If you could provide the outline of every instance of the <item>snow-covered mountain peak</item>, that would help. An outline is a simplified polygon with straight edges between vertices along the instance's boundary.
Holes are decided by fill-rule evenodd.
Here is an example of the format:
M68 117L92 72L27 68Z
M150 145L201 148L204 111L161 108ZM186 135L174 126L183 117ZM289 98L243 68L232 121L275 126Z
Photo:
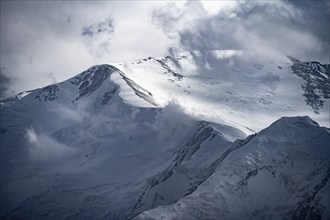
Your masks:
M76 76L70 80L71 84L76 85L74 86L79 86L79 96L75 98L76 101L83 97L84 96L89 95L99 88L106 79L110 79L111 74L116 71L118 69L114 67L109 65L97 65L99 66L94 66L80 74ZM113 90L109 92L115 94L115 91L119 88L113 88ZM103 101L104 104L107 101Z
M111 65L97 65L66 81L35 90L21 93L14 97L0 102L2 107L8 105L14 101L31 103L40 102L54 102L66 105L70 103L76 105L81 101L94 102L94 106L103 105L117 97L128 106L143 107L163 107L172 102L179 103L186 113L200 120L205 120L237 127L246 133L250 134L260 130L282 116L309 115L323 126L329 126L329 89L330 85L329 78L329 65L316 62L302 62L295 58L288 56L290 61L277 61L267 57L262 57L247 53L233 53L228 56L219 56L222 51L212 51L203 55L211 57L212 62L209 69L202 66L204 59L202 55L187 54L176 57L169 56L165 57L150 57L131 62L119 63ZM31 100L32 95L36 100Z
M143 103L139 105L152 106L158 105L154 99L152 93L137 84L117 68L112 65L104 64L94 66L70 79L63 82L50 85L42 88L21 93L13 97L1 101L1 106L5 107L13 104L24 103L28 105L46 102L49 103L54 101L54 105L58 104L71 105L76 105L75 102L81 100L95 103L92 105L106 105L112 98L117 97L123 101L119 93L124 91L127 94L133 94L131 99L133 99L132 103Z
M278 129L280 131L286 127L290 127L290 128L294 127L297 129L304 129L308 130L313 129L316 127L319 127L319 124L313 120L308 116L297 116L295 117L283 117L273 123L272 123L270 127L274 129Z
M329 207L329 183L330 177L329 162L330 150L329 146L330 138L327 129L320 127L308 117L287 117L279 120L257 134L250 136L243 141L237 141L231 144L228 150L218 155L218 159L211 166L216 165L215 169L204 169L212 172L210 176L192 193L171 205L157 207L139 214L135 219L157 219L160 215L164 220L187 219L264 219L266 215L268 219L296 219L313 218L326 219L330 216ZM291 136L287 134L296 134Z

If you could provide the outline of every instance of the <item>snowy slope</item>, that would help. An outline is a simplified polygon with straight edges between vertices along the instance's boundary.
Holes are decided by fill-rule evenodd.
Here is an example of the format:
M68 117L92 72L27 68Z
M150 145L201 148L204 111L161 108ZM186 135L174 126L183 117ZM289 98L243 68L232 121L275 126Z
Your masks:
M1 145L0 218L7 219L117 219L146 218L157 219L161 212L170 219L197 217L191 210L194 204L203 206L201 213L210 215L209 219L216 219L220 216L231 217L233 202L241 199L242 195L232 191L231 187L250 175L257 173L256 185L268 178L268 168L278 161L301 160L293 156L295 151L302 155L306 163L297 164L297 168L286 167L289 162L281 162L278 168L289 182L291 173L299 173L297 181L304 182L299 193L294 193L291 205L295 206L295 215L305 212L311 213L306 198L311 195L316 207L326 203L327 184L325 159L329 158L329 132L308 118L292 118L282 119L257 135L245 136L262 129L281 116L310 115L322 125L329 123L329 97L327 88L329 77L328 67L318 63L304 63L291 57L279 63L267 58L253 57L254 63L241 52L213 51L219 65L216 69L200 67L196 61L196 55L187 54L179 57L148 58L132 62L112 65L97 65L68 80L42 88L21 93L11 98L0 101L0 140ZM317 107L306 100L304 83L312 81L307 73L316 70L313 79L324 96L314 96L313 103L323 103ZM253 200L269 195L266 187L259 195L254 187L250 193L256 195L238 204L244 207ZM217 178L232 169L220 170L231 165L237 174L218 183ZM282 177L277 177L276 181L272 179L277 188L284 195L290 194L286 188L282 190ZM209 193L219 189L229 185L219 193L220 199L209 198ZM317 172L317 178L311 182L301 180L313 172ZM225 203L229 208L226 215L219 214L217 209ZM319 146L320 152L309 152L312 145ZM320 185L323 190L314 195L312 191ZM182 209L181 204L188 208L184 213L173 211ZM243 207L240 215L252 214ZM260 138L264 137L259 145L250 145ZM264 203L271 208L277 208L276 204ZM204 210L205 200L208 204L216 201ZM304 129L300 130L296 123L304 125ZM307 142L299 140L301 133ZM273 129L276 123L282 128Z
M328 65L315 62L307 62L303 65L297 66L297 62L304 63L294 58L283 56L283 60L277 60L267 57L261 57L257 54L239 51L210 51L207 55L193 54L186 54L180 57L174 58L170 56L162 58L155 58L151 57L133 62L129 62L115 65L138 84L151 91L158 102L162 105L172 101L178 102L186 112L204 120L230 124L250 134L259 131L268 126L274 121L283 116L309 115L323 126L329 127L329 113L330 109L329 94L330 73ZM308 89L317 93L310 100L311 95L306 92L306 84L315 85ZM203 63L206 55L208 60L213 60L213 64ZM318 79L316 84L310 82L311 77ZM318 65L321 71L312 69ZM302 74L297 74L298 70ZM313 76L309 76L311 71ZM321 92L321 97L317 98Z
M330 215L329 197L330 177L329 163L330 143L329 129L320 127L308 117L297 117L295 118L282 118L254 136L249 137L245 143L237 148L235 143L231 146L235 148L226 158L219 157L218 166L211 176L190 195L183 198L173 205L159 207L144 212L134 219L255 219L329 219Z

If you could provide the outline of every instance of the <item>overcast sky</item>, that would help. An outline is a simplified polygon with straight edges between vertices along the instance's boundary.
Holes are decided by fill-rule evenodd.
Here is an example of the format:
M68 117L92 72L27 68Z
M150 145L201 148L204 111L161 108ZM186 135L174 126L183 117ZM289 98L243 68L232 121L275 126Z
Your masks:
M19 92L40 87L67 79L96 64L122 62L152 56L162 56L186 50L198 50L202 52L206 50L225 49L253 50L265 55L276 58L289 54L301 59L311 59L329 63L329 1L288 1L132 1L1 1L0 52L0 87L1 97L7 97Z

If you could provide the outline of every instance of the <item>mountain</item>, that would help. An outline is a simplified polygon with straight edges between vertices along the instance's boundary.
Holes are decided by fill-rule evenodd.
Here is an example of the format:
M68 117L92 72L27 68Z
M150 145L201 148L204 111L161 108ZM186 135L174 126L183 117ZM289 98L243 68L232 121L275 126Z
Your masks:
M277 62L265 57L247 57L243 54L216 50L213 54L217 62L204 67L198 63L199 56L187 54L179 57L149 58L126 63L97 65L63 82L21 93L13 97L0 101L0 177L0 219L231 219L244 218L265 219L287 219L307 217L327 219L329 215L329 129L318 125L328 126L329 99L327 87L329 80L328 66L315 62L302 62L292 57L282 62ZM306 99L305 84L311 81L308 92L316 91L311 101ZM293 116L280 119L270 125L271 121L284 115ZM312 116L317 122L308 117L295 117L302 114Z
M220 155L216 162L216 166L209 178L205 181L191 194L168 206L160 206L142 213L135 219L161 219L186 219L307 219L326 219L330 218L329 199L330 187L329 183L330 175L329 157L330 147L329 129L322 128L308 117L296 117L292 118L282 118L257 134L249 137L243 142L232 143L229 149L233 149L227 156Z

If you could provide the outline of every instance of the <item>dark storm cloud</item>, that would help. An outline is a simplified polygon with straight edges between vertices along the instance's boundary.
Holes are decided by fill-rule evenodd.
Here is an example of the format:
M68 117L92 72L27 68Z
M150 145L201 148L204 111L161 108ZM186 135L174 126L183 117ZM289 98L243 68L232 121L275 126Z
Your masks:
M8 85L10 81L9 77L8 77L2 73L2 69L0 69L0 99L4 98L5 97L5 93L7 92L9 87Z
M191 16L191 4L186 4L177 14L173 8L165 7L154 11L153 16L154 23L158 25L170 36L177 35L181 46L186 50L199 52L199 62L211 64L214 57L208 50L240 50L255 51L263 55L276 58L286 55L290 55L298 57L302 59L315 59L325 62L329 62L329 3L325 1L306 1L242 1L238 6L233 9L225 11L221 11L217 14L212 16L206 16L201 19L196 19L184 25L180 25L180 21L187 17Z
M87 47L90 51L93 54L97 56L102 56L106 53L109 52L111 38L114 31L114 23L112 18L108 18L103 21L95 23L96 24L86 26L82 28L81 34L84 42Z

